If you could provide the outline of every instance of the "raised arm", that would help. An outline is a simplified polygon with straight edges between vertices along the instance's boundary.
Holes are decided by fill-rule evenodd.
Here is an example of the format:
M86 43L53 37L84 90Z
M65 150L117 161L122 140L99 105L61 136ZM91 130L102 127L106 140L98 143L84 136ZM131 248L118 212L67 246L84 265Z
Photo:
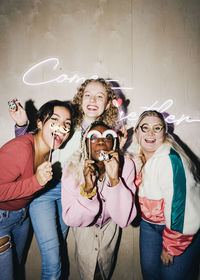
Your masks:
M28 126L28 118L26 112L19 101L18 102L17 98L12 99L14 100L16 107L13 109L9 108L9 112L12 119L14 120L15 124L15 133L16 137L22 135L26 134Z
M100 204L96 194L91 200L85 197L80 194L80 186L84 181L84 179L80 180L81 181L76 181L76 174L70 171L69 164L64 168L62 179L61 198L63 219L66 224L72 226L77 227L82 226L87 226L93 222L100 209Z

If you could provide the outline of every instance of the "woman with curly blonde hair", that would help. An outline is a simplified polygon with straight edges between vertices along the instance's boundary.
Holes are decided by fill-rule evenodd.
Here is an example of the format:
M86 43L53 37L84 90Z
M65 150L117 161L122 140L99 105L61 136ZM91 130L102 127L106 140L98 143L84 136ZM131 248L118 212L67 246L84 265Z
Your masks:
M77 125L81 125L82 122L85 117L85 114L83 104L85 97L85 91L86 93L88 88L90 89L94 84L98 88L99 84L100 85L102 89L104 87L106 93L107 91L107 105L101 115L97 116L96 117L93 121L98 120L104 121L104 123L109 124L110 124L116 121L118 117L118 108L112 104L113 100L117 98L116 97L114 92L111 87L109 83L107 82L102 78L97 78L99 79L88 79L83 83L82 84L78 90L77 94L74 96L73 101L74 104L77 109Z

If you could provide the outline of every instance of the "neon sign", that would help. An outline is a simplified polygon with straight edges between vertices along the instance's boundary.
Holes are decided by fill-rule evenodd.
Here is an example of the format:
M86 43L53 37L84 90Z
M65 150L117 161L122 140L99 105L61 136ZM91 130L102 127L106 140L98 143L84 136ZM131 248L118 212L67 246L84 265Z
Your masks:
M60 62L58 58L48 58L50 59L46 59L34 65L29 69L25 72L22 79L24 83L30 86L36 86L43 85L56 82L57 83L62 83L66 81L70 83L74 82L75 83L81 83L85 81L86 79L85 77L81 77L77 74L74 74L74 75L70 77L66 74L64 73L60 75L59 75L55 78L43 81L39 81L37 82L32 80L31 77L35 73L39 70L40 70L44 67L49 66L47 65L52 65L52 68L51 68L53 75L57 69L58 71L58 67L60 63ZM133 88L125 87L111 87L114 89L124 89L128 90ZM98 77L97 75L93 75L89 78L92 79L97 79ZM108 80L111 81L116 81L114 80Z
M173 100L171 99L169 99L165 101L160 107L156 106L158 103L158 101L154 102L151 106L145 107L147 106L141 106L142 112L146 110L155 110L161 113L163 113L167 111L173 104ZM186 117L183 113L182 116L178 119L177 120L175 115L167 115L169 116L165 117L165 121L168 123L173 123L177 125L179 125L181 122L185 121L189 123L194 122L200 122L200 119L193 119L189 116L187 115ZM135 121L137 120L139 116L136 112L132 112L126 116L125 117L123 112L120 112L120 121L122 121L126 119L130 121Z
M58 67L60 64L59 58L49 58L42 61L34 65L24 73L22 79L25 84L31 86L35 86L44 85L52 83L61 83L65 82L72 83L81 83L85 81L87 79L84 77L82 77L77 74L74 74L74 75L70 77L66 74L64 73L54 78L45 80L36 81L35 82L33 78L34 74L37 74L37 71L40 71L46 67L47 67L51 66L50 71L50 75L56 75L56 70L59 70ZM172 99L168 99L159 107L157 106L158 102L159 101L155 101L152 105L147 107L145 106L141 106L142 111L147 110L156 110L162 113L167 111L165 110L169 109L173 104L173 100ZM194 122L200 122L200 119L193 119L189 116L182 115L178 120L175 115L169 115L165 118L166 122L171 123L178 125L182 122L185 121L189 123ZM139 115L138 116L136 112L133 112L129 113L131 114L125 115L123 111L121 111L119 121L122 121L126 119L130 121L134 121L138 119ZM124 87L111 87L114 89L129 90L134 88ZM93 75L89 78L92 79L97 79L98 77L97 75ZM119 82L116 80L107 80L110 81L115 81ZM119 107L122 104L118 104Z

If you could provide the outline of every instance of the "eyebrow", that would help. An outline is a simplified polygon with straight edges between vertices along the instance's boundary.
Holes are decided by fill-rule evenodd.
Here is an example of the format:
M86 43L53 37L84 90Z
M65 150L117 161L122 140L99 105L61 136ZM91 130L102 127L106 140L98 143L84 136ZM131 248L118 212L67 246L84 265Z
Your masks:
M105 93L101 92L97 92L98 95L99 93L105 96ZM84 93L91 93L91 91L84 91Z
M144 125L144 124L147 125L152 125L150 126L155 125L162 125L162 123L156 123L152 124L146 123L141 124Z

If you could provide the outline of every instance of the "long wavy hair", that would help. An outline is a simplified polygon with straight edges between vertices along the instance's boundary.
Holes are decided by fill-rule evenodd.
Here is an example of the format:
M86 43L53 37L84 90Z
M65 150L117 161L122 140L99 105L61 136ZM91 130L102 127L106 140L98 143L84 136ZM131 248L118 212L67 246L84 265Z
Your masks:
M108 95L107 103L110 102L110 105L108 109L104 111L104 113L96 119L110 125L115 122L118 118L118 109L117 107L113 105L113 100L117 98L109 83L104 80L106 79L100 78L96 79L88 79L83 82L79 88L77 93L74 97L73 99L73 103L75 106L75 108L77 116L77 125L80 126L82 122L84 117L84 113L82 107L82 101L85 89L88 84L93 82L98 83L99 83L105 88Z
M194 178L197 183L199 183L200 181L199 168L186 153L181 146L177 143L172 135L168 133L168 127L163 115L159 112L155 110L146 110L148 111L144 111L139 117L135 127L135 136L140 124L145 117L152 116L159 118L163 126L164 134L164 138L163 143L169 143L177 153L178 153L185 159Z

